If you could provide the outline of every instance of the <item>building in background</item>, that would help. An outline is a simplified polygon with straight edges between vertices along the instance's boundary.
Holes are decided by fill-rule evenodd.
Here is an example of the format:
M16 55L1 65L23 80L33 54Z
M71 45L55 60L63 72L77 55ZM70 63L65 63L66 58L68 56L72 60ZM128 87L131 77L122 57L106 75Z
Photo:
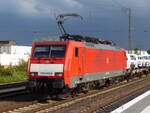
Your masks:
M0 65L6 67L19 65L22 61L28 61L29 56L30 58L31 50L31 46L22 46L16 45L18 44L14 41L9 41L10 40L6 41L0 41Z

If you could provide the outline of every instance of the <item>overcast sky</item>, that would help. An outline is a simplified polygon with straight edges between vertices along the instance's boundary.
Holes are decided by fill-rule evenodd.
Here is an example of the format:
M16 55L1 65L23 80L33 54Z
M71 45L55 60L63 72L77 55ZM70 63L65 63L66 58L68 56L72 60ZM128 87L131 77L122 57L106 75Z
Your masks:
M71 19L65 22L65 26L68 32L68 33L84 35L85 36L96 36L96 37L114 41L120 46L126 48L128 47L127 39L128 35L128 13L126 8L132 8L132 42L134 48L146 49L150 49L150 8L150 0L0 0L0 39L3 40L7 39L12 40L16 40L20 44L27 45L31 45L32 41L43 38L60 36L60 34L56 23L55 16L62 13L77 13L83 16L83 20L77 19Z

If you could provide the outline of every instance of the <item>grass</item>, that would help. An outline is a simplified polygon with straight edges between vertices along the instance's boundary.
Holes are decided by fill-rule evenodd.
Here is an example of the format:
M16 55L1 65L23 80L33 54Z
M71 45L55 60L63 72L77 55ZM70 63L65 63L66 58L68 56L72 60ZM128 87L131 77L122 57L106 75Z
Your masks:
M8 83L19 82L26 81L27 80L27 76L26 71L27 63L25 62L21 62L20 65L12 67L6 68L6 69L2 66L0 66L0 84Z

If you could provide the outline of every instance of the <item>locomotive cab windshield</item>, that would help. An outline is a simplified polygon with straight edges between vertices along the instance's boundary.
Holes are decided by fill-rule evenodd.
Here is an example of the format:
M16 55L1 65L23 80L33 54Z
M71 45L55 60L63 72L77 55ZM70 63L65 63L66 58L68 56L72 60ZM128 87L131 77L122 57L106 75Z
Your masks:
M65 56L66 46L64 45L40 45L36 46L34 50L33 57L40 58L44 58L42 57L47 58L64 58Z

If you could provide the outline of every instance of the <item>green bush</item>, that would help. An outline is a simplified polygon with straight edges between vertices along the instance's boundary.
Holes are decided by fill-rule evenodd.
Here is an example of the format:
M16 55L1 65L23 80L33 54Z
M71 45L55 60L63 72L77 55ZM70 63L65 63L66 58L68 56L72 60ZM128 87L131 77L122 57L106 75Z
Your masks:
M2 66L0 66L0 85L2 83L6 83L17 82L26 81L27 79L26 71L27 67L27 62L21 61L19 65L17 66L6 68L5 68Z
M0 66L0 76L12 76L12 70L10 68L6 68L6 69L2 66Z

